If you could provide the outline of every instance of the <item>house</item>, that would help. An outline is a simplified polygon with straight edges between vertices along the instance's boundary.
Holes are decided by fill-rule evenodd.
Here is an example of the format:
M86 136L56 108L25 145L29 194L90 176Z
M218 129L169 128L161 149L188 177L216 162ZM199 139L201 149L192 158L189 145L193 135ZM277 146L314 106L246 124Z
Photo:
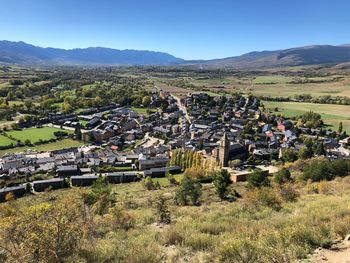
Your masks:
M286 121L280 122L278 123L277 128L279 130L282 132L284 132L288 130L292 129L293 125L294 124L290 121L288 120L284 120Z
M87 128L90 129L94 128L95 127L101 123L101 119L97 117L95 117L89 121L86 125Z
M140 160L139 163L139 170L141 170L141 171L153 168L159 168L168 166L169 158L154 158L152 159L144 160Z
M59 165L61 166L57 166L56 171L58 176L61 177L66 177L75 175L79 175L80 174L80 170L77 165Z

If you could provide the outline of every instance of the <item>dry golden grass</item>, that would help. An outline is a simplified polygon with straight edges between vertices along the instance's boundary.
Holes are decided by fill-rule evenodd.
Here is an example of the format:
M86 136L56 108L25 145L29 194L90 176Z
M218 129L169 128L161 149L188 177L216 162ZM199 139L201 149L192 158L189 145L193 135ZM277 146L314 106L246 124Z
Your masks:
M257 190L247 193L244 184L237 184L230 187L243 194L243 198L231 203L221 200L216 196L214 188L211 184L204 185L200 206L177 206L172 202L176 187L168 187L153 191L145 191L141 183L126 184L113 186L116 196L116 207L104 215L93 215L92 222L96 233L91 237L86 237L82 240L79 250L71 260L77 262L273 262L289 262L304 258L314 249L320 246L330 247L334 239L342 238L350 232L350 177L343 177L330 182L310 183L305 184L297 183L292 185L301 195L295 202L285 199L277 187L269 189L263 194ZM14 207L19 210L44 202L59 203L63 196L72 195L78 203L81 193L89 189L85 188L49 192L25 198L0 205L0 209ZM171 225L158 225L156 212L153 201L161 193L167 198L171 217ZM7 219L4 213L1 220Z

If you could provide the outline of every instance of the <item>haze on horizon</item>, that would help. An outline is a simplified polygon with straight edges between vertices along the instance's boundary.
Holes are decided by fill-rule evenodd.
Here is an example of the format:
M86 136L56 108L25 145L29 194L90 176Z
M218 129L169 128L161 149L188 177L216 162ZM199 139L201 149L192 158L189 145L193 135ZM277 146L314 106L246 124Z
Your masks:
M63 0L59 1L33 0L28 1L14 0L1 0L2 14L0 18L0 40L21 41L40 46L70 49L96 46L120 49L130 49L160 51L165 52L184 59L209 59L233 56L253 51L281 49L314 44L328 44L337 45L349 43L348 28L350 24L350 2L345 0L329 1L325 0L313 1L298 0L290 1L270 0L262 1L258 0L238 1L203 1L197 0L187 1L183 0L168 2L157 0L143 1L139 0L123 1L102 0L97 2L79 0L73 1Z

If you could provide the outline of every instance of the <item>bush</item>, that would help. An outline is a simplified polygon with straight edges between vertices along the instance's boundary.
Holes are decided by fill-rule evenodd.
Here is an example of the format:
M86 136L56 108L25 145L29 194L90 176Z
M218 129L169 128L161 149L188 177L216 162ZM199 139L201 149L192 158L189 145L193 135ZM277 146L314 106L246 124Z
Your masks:
M176 192L175 199L176 204L183 205L187 205L191 203L193 205L198 205L199 203L199 199L202 193L201 188L202 187L200 183L199 182L194 180L187 176L184 176L180 186L178 188Z
M265 188L256 188L246 193L245 198L245 203L249 206L251 206L257 209L259 209L262 207L269 207L273 209L279 211L282 207L282 201L279 195L278 196L274 190L275 189L263 187Z
M289 170L285 168L283 168L279 170L274 177L274 182L280 185L282 185L289 182L293 181L291 174Z
M264 172L258 169L257 169L247 176L247 182L248 182L247 186L248 188L265 187L270 186L270 182L267 176L266 172Z
M109 214L111 217L112 218L108 221L111 225L113 230L119 229L128 230L134 227L135 223L135 218L131 215L129 213L125 212L123 208L119 206L115 206L115 207L109 209Z
M299 196L299 194L291 184L286 184L279 188L279 194L283 201L288 202L295 202Z
M282 155L281 159L285 162L293 162L297 160L298 158L297 154L292 148L289 148L282 150Z
M89 192L87 193L83 193L82 196L84 203L89 206L93 208L94 212L101 215L106 213L111 206L112 206L115 201L111 188L106 178L105 177L101 177L97 179L97 180L91 187Z
M170 185L175 186L179 184L175 178L174 175L170 174L172 173L167 172L166 176L168 180Z
M304 171L300 178L305 181L310 180L314 182L318 182L324 180L328 180L326 181L332 180L337 176L344 176L348 174L350 169L350 165L349 167L350 162L347 160L337 160L333 161L321 160L315 160L311 162L304 168Z
M143 186L148 190L153 190L160 189L160 185L159 182L154 182L150 176L149 176L145 178L143 182Z
M155 203L156 211L157 211L158 223L169 224L170 224L171 220L170 212L167 205L166 200L164 197L165 196L159 195Z

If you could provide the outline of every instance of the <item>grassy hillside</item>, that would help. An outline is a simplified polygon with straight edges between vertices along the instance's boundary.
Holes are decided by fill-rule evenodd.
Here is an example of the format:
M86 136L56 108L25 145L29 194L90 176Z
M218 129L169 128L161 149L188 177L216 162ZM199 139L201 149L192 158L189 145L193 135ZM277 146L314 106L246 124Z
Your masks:
M244 183L231 185L231 189L239 192L244 197L234 202L223 201L218 198L212 184L204 184L202 190L201 204L197 206L176 206L173 201L177 187L163 187L159 190L148 191L139 183L113 185L113 206L103 211L104 198L92 206L84 205L83 201L90 192L90 188L53 191L23 198L0 205L0 245L10 249L11 245L10 240L19 237L15 241L22 242L23 247L16 251L16 258L25 262L31 258L32 246L43 248L37 261L44 258L52 258L48 249L55 243L59 233L62 241L59 257L66 262L292 262L296 259L303 259L318 246L329 247L334 239L343 238L350 230L350 179L345 177L331 182L293 184L292 188L299 192L300 196L295 202L281 201L280 206L273 205L277 200L267 197L279 189L272 188L258 199L252 193L247 191ZM159 215L157 205L161 195L166 201L172 222L168 225L157 223ZM20 239L23 224L27 224L26 231L31 234L29 239ZM15 228L8 228L10 224L19 226ZM257 200L271 200L265 203Z

